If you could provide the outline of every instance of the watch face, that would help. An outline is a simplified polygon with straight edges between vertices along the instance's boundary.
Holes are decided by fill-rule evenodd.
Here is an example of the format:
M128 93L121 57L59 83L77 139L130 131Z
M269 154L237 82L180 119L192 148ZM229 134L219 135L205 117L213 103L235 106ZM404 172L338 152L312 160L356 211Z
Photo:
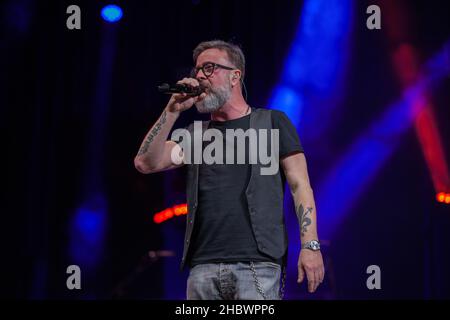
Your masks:
M319 242L315 241L311 241L310 245L311 249L315 250L319 250L320 249L320 245Z

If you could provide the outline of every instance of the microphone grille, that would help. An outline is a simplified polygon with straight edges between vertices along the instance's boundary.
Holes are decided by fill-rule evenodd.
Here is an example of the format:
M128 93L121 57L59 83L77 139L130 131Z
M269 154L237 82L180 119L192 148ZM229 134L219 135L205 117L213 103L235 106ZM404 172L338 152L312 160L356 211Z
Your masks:
M158 91L163 92L165 92L169 90L170 89L170 85L168 83L164 83L158 86Z

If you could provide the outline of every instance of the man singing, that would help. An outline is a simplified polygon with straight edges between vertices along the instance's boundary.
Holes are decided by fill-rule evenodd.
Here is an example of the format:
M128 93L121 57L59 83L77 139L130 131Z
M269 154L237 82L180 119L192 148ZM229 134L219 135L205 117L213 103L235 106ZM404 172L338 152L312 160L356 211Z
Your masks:
M287 180L293 197L300 228L301 251L298 260L298 284L307 278L309 292L314 292L324 278L324 268L317 231L316 211L312 189L309 181L305 156L295 128L283 112L273 110L252 108L247 103L242 94L242 86L245 73L245 58L241 49L234 44L218 40L201 42L193 51L194 68L191 77L177 82L192 88L200 87L202 94L194 96L184 93L173 94L158 120L146 135L134 160L135 167L141 172L147 174L175 168L183 165L187 166L186 190L188 207L187 223L181 267L189 266L190 270L187 286L187 299L281 299L284 283L287 248L287 235L285 227L283 208L284 185ZM202 122L201 129L223 133L224 159L230 151L232 159L238 158L240 150L244 150L243 161L228 162L224 160L212 163L208 161L197 162L185 161L181 163L174 161L174 154L186 155L186 150L167 138L175 122L182 112L195 105L199 113L210 113L210 120ZM261 174L262 163L250 162L255 145L248 136L242 145L233 143L230 150L226 132L247 132L251 129L260 130L277 130L277 141L266 144L270 154L274 154L274 147L279 148L276 159L282 169L270 174ZM210 141L201 141L202 150L207 147ZM193 132L196 126L190 124L188 131Z

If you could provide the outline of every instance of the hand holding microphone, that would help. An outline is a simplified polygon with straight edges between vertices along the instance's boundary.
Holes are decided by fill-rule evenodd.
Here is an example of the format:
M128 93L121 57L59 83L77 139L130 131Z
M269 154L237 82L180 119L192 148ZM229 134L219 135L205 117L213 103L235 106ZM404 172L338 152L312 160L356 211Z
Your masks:
M185 78L182 80L178 81L176 85L172 86L165 84L158 87L158 90L163 93L172 94L171 98L168 103L167 107L169 111L174 112L181 112L186 110L192 107L196 102L201 100L206 97L205 87L200 85L200 84L196 79L192 78Z
M178 83L174 85L170 85L166 83L164 83L159 86L158 87L158 91L165 94L184 93L188 95L189 96L197 96L204 92L204 88L201 86L192 86L184 84Z

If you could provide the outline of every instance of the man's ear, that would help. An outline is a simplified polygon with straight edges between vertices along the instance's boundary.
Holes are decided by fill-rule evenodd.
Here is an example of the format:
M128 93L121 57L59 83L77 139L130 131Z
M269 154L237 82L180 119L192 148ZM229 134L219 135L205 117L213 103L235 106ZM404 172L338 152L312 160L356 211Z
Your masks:
M231 77L231 81L234 86L236 84L233 82L237 82L235 83L239 82L239 81L241 74L240 70L236 70L232 75Z

